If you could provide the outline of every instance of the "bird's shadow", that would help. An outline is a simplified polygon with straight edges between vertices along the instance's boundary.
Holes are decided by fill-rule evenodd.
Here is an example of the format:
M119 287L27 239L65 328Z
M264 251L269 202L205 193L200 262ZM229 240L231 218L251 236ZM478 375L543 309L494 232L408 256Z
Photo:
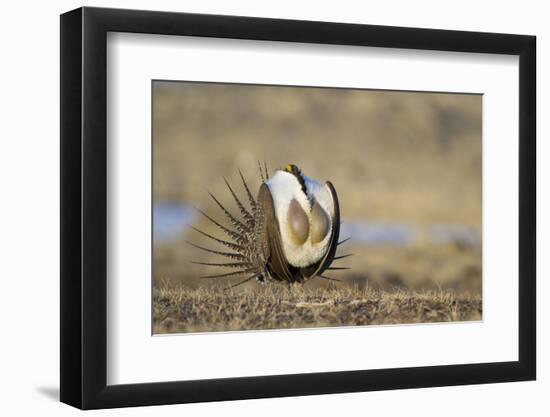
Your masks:
M59 401L60 393L59 387L55 386L46 386L44 387L36 387L36 391L51 400L55 401Z

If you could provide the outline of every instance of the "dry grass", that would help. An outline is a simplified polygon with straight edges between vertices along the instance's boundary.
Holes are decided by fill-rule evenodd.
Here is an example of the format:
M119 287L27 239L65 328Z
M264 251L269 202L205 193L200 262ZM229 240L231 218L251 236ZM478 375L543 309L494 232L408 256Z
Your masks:
M306 286L294 285L290 287L278 284L258 285L254 290L227 290L221 286L202 287L195 289L181 287L158 286L153 293L153 330L154 334L192 332L327 327L460 321L480 320L482 316L482 304L480 295L465 293L458 295L453 290L441 290L417 292L403 290L385 291L368 288L361 289L340 284L330 285L325 288L310 289Z

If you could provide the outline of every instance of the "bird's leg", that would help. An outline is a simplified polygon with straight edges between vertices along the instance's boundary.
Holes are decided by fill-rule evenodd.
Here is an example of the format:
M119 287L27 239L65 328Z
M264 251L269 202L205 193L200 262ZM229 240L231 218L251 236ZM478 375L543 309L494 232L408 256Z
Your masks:
M256 277L256 281L261 284L265 284L266 282L270 280L271 276L269 275L269 271L267 270L267 266L264 262L263 271Z

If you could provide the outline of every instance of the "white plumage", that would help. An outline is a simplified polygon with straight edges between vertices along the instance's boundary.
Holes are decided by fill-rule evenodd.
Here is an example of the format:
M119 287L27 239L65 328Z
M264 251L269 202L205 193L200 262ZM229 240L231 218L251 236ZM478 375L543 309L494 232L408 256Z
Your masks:
M305 195L297 178L290 172L279 170L266 182L273 197L275 211L279 224L279 228L285 256L290 264L296 267L304 267L318 262L327 252L333 226L332 221L334 217L334 203L330 191L326 185L303 175L307 196ZM317 243L312 242L311 236L301 245L294 243L289 234L287 224L287 214L290 203L294 198L299 203L311 222L311 202L314 198L327 214L330 221L330 228L324 239Z

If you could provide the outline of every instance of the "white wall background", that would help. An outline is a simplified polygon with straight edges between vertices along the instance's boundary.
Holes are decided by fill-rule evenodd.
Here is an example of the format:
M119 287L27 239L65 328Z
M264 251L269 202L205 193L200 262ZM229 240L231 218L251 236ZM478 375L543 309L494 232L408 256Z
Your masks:
M3 415L75 415L78 411L58 402L59 274L59 14L83 4L75 1L64 0L55 2L11 2L3 4L1 29L0 98L0 176L2 195L0 210L0 320L2 339L0 346L0 409ZM550 363L545 354L550 348L550 328L546 321L550 314L550 306L543 301L550 295L549 275L550 221L539 214L550 211L550 192L543 193L543 186L550 177L550 147L541 139L549 134L549 124L543 117L550 92L550 84L544 75L550 68L550 28L544 2L531 0L515 1L472 1L448 2L420 0L413 1L355 2L345 0L321 2L232 0L154 1L141 0L107 1L88 0L85 5L272 17L435 28L534 34L538 36L538 88L539 254L538 276L539 352L538 381L534 382L276 399L99 411L94 415L222 415L226 416L311 414L331 416L349 412L362 415L453 416L478 415L548 415L550 408L547 397L550 390Z

